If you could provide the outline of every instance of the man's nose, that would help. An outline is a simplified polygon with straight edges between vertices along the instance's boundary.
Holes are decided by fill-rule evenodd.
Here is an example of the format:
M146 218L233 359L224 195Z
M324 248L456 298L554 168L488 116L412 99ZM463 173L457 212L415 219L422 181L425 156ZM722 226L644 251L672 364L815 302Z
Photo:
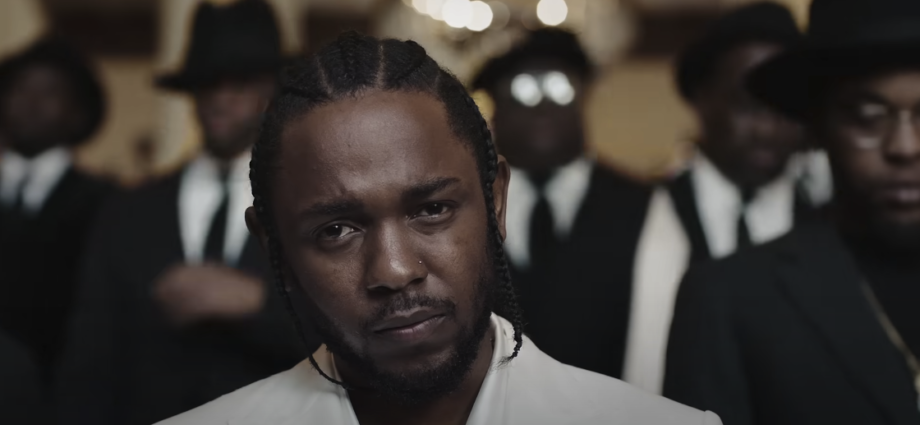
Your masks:
M424 280L428 273L427 268L423 263L414 246L409 228L404 223L393 222L380 225L369 235L370 240L366 248L368 252L368 260L365 275L366 286L370 290L380 290L399 291L410 285Z

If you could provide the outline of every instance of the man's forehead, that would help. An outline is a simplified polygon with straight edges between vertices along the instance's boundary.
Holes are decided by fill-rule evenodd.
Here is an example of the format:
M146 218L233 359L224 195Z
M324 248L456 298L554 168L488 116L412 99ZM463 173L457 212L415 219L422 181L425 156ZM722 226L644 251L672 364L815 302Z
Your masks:
M439 101L428 94L381 91L374 91L369 93L346 97L320 106L293 121L284 132L282 139L286 147L293 144L300 145L304 144L322 147L331 147L335 145L359 143L370 143L375 141L390 142L397 140L417 139L429 135L440 134L447 136L450 132L445 110Z
M467 168L475 169L475 162L472 155L451 129L444 108L439 101L428 95L411 93L381 92L360 97L344 99L315 109L291 124L282 136L281 169L280 178L303 179L340 192L352 191L357 186L368 188L385 184L431 178L435 173L450 170L454 174Z

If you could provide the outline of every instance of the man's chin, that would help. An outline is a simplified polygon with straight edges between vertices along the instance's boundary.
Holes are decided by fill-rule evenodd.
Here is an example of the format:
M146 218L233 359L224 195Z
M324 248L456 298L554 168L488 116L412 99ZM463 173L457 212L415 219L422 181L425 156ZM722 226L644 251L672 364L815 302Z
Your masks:
M391 376L420 377L432 370L436 370L444 367L452 361L458 350L457 346L451 345L445 347L437 352L431 351L417 353L414 355L404 355L400 357L368 355L373 359L374 367L380 374Z

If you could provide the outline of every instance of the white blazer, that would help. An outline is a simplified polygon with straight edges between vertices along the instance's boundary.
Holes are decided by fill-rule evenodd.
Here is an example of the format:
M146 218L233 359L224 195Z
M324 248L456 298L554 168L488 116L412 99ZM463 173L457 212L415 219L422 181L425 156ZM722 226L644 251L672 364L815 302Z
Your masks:
M499 363L514 348L513 329L510 323L493 314L491 327L496 334L493 365L484 382L467 423L471 425L587 425L610 424L637 425L721 425L721 420L711 412L703 412L639 390L621 381L559 363L543 353L526 337L518 357L503 366ZM359 425L346 391L322 378L305 360L293 369L255 383L182 415L160 423L165 425ZM334 377L338 377L332 357L324 346L314 354L319 366Z

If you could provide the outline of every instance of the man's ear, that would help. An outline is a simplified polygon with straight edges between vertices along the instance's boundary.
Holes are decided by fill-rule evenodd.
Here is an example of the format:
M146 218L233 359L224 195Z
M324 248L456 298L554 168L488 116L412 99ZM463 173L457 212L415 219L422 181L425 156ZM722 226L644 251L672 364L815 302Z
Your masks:
M267 231L258 218L254 207L248 207L245 213L245 220L250 233L258 242L265 255L269 255L269 245ZM284 268L281 272L283 276L286 291L290 292L298 286L293 284L293 274L286 262L282 261Z
M506 159L502 156L498 155L497 173L492 185L495 211L498 228L503 241L506 237L506 222L507 200L508 190L510 179L510 168Z
M248 207L245 213L245 220L248 229L251 235L256 238L263 252L268 253L268 237L264 227L262 225L258 218L254 207Z

